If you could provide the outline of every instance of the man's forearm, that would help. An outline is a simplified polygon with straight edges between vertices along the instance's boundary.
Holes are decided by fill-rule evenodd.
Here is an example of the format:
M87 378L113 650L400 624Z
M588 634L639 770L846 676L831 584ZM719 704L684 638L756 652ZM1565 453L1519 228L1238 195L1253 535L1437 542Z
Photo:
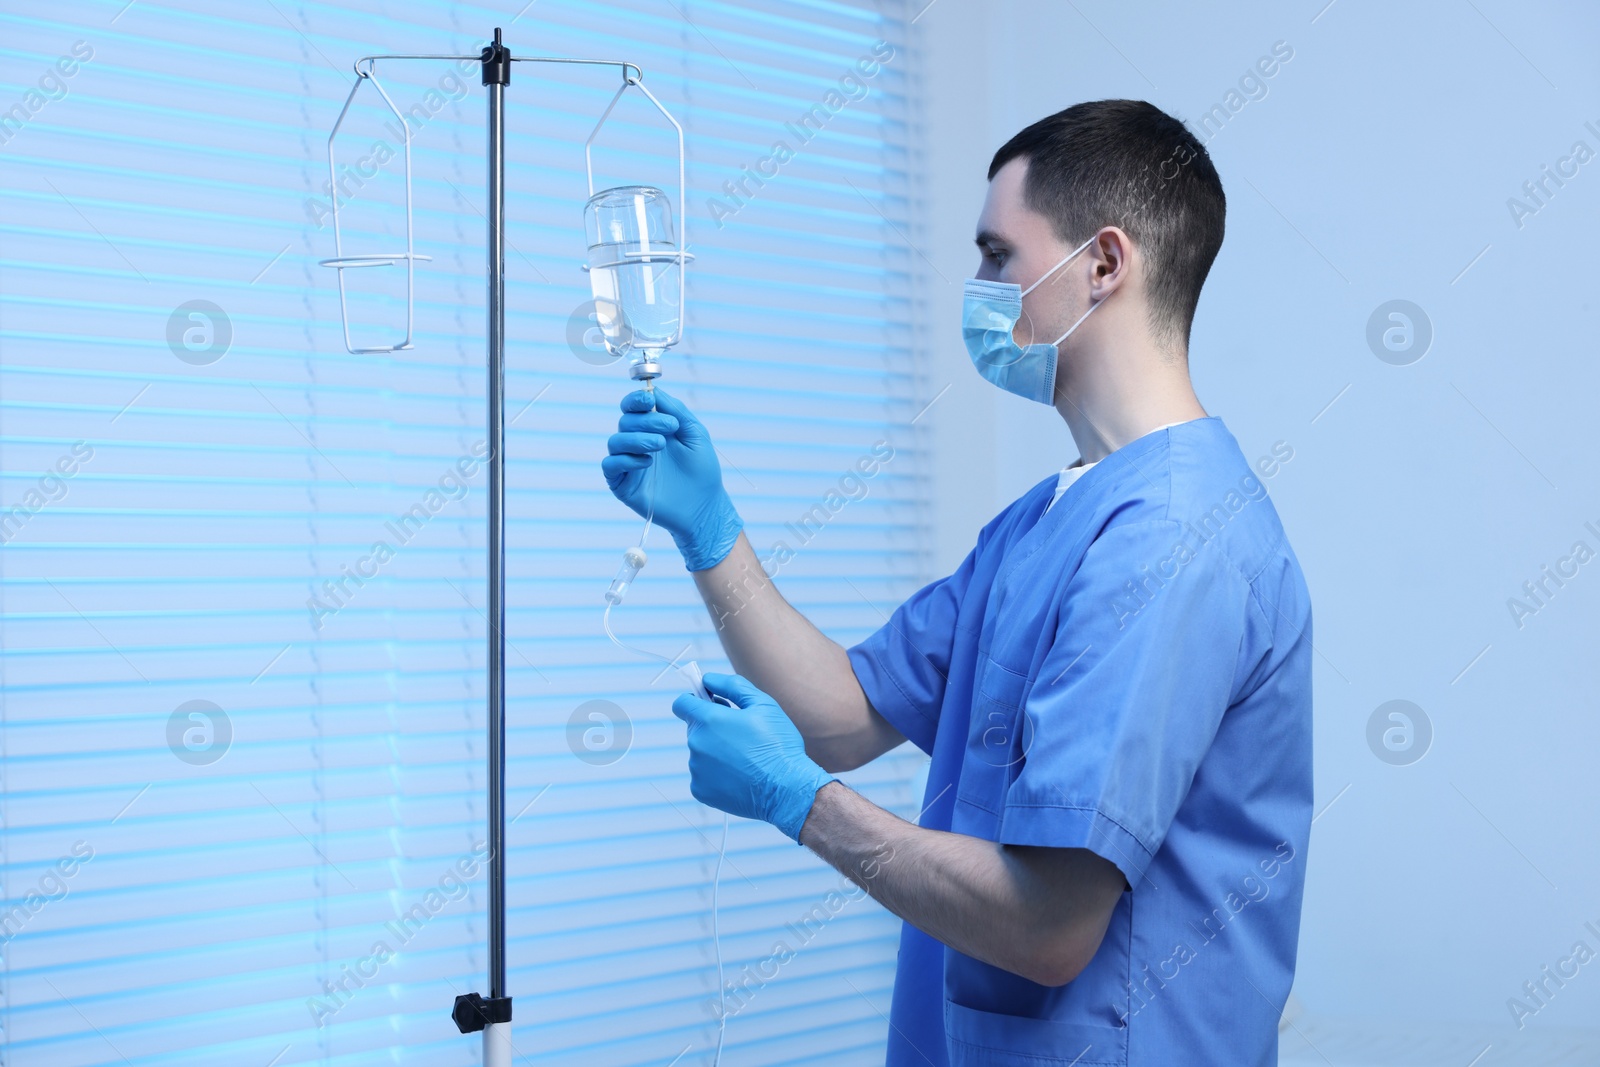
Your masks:
M898 916L957 951L1044 985L1063 985L1081 972L1098 948L1124 881L1113 865L1082 849L1022 848L915 826L880 808L836 781L819 789L799 840Z
M820 632L782 597L764 571L747 538L741 533L730 555L713 567L693 574L734 670L774 697L801 731L811 758L829 770L849 769L878 755L904 740L871 708L843 648Z

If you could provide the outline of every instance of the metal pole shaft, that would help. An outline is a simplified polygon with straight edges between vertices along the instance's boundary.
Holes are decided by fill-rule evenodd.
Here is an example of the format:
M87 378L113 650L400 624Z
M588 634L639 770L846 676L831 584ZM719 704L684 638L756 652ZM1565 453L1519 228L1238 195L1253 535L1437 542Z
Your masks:
M504 393L505 318L504 301L504 84L486 85L488 105L487 222L487 416L490 453L488 477L488 593L489 613L488 680L489 873L489 996L495 998L506 996L505 861L505 638Z

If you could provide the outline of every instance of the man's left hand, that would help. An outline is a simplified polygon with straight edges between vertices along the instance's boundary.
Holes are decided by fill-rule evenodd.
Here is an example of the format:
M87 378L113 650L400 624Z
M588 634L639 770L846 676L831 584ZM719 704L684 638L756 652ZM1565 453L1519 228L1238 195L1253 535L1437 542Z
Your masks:
M734 815L767 821L797 842L818 790L835 779L807 756L802 735L775 700L740 676L708 672L703 678L707 692L737 705L733 707L686 692L673 703L673 713L687 723L692 796L703 803Z

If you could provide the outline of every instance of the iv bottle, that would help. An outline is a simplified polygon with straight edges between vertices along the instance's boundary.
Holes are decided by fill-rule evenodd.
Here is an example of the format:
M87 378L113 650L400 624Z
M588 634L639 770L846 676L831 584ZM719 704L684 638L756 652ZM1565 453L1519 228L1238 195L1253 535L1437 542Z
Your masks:
M613 356L628 356L631 377L644 381L660 376L660 355L679 337L681 265L675 240L671 204L663 190L652 186L630 185L600 191L585 204L585 224L588 247L588 270L597 318L606 348Z

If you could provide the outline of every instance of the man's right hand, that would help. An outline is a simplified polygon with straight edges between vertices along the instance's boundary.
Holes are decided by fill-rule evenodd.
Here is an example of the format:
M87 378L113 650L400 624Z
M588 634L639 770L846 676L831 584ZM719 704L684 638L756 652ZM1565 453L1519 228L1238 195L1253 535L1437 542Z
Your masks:
M683 404L659 388L651 391L640 389L622 398L618 432L610 437L602 469L612 494L642 516L649 515L654 504L654 521L670 532L690 572L708 569L726 558L744 526L723 486L718 459L707 429Z

